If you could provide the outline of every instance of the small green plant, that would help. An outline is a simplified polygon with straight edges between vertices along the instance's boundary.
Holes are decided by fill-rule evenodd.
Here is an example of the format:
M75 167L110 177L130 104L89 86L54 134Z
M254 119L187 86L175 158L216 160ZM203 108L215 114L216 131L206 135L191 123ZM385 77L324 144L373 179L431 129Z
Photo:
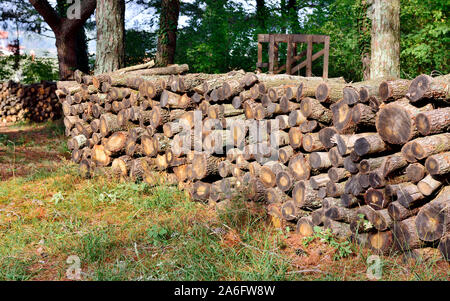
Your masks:
M353 253L352 246L350 241L341 241L337 240L335 236L331 231L331 229L322 229L316 225L314 228L314 233L311 237L307 237L303 240L303 244L306 248L313 240L318 239L330 245L336 251L333 257L333 260L338 260L347 257Z
M169 236L169 231L167 228L156 225L153 225L152 227L147 230L147 235L151 241L152 244L156 246L162 244L166 243L170 235Z
M51 202L52 202L56 205L60 202L64 200L64 197L62 193L60 192L58 192L52 196Z

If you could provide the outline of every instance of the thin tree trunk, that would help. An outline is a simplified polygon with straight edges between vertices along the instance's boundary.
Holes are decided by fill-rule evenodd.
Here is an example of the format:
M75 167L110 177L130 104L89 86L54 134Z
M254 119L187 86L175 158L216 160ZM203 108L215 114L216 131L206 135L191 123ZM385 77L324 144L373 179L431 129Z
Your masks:
M125 67L125 0L97 0L96 18L97 30L96 66L95 71L96 74L111 72L119 69Z
M386 77L400 78L400 22L399 18L400 4L400 0L373 0L372 32L371 33L372 38L371 45L371 66L370 75L371 79Z
M156 58L156 66L166 66L174 63L175 52L176 48L176 37L180 7L180 0L162 0L161 14L160 19L160 27L158 40L158 44Z

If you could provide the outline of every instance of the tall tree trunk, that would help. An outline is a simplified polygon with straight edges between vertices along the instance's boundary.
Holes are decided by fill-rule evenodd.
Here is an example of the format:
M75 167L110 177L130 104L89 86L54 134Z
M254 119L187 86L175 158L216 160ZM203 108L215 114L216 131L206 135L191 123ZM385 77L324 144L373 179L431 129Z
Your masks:
M400 5L400 0L373 0L373 9L371 38L371 62L370 75L371 79L383 77L400 77L400 21L399 17Z
M161 6L160 25L156 58L156 65L161 66L166 66L174 63L175 54L176 48L176 37L180 7L180 0L162 0Z
M298 18L298 9L297 0L289 0L287 4L287 8L289 19L289 21L291 29L291 33L295 34L296 32L297 34L300 29L300 24Z
M96 18L97 32L96 64L95 71L96 74L111 72L124 67L125 63L125 0L97 0Z
M55 34L58 57L60 80L67 80L73 78L73 73L77 68L88 73L88 64L86 40L83 26L86 21L94 11L96 6L96 0L84 0L80 2L80 7L75 8L79 14L78 18L67 19L67 9L76 4L69 4L65 1L61 0L57 0L56 11L47 0L29 0L29 1L50 27Z

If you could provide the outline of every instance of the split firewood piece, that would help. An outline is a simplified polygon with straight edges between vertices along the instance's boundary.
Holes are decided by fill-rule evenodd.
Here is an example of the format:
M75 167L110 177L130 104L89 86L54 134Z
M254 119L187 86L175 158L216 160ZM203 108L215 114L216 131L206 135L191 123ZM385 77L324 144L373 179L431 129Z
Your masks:
M444 133L416 139L412 141L411 150L414 156L419 160L426 158L430 156L450 150L450 133Z
M392 231L377 231L379 232L369 233L368 240L368 247L374 252L378 254L383 254L387 255L392 253L396 248L396 246L394 242L394 235Z
M406 100L402 99L386 105L377 113L376 127L378 133L384 141L393 144L403 144L416 137L419 133L416 128L415 121L415 117L420 113L432 110L433 108L431 104L429 104L421 108L417 108L413 106Z
M326 103L334 103L342 99L343 97L343 90L345 86L345 84L330 82L322 82L317 88L315 94L315 98L321 102Z
M438 154L428 157L425 162L425 166L427 170L428 173L432 175L444 175L450 173L450 152L446 152Z
M446 261L450 261L450 233L447 233L446 235L442 237L438 246L438 248L442 255Z
M297 233L303 236L312 236L314 233L314 225L312 221L312 217L310 216L305 216L307 217L303 217L298 220L296 226L296 233Z
M311 170L310 166L306 158L300 153L290 158L288 166L292 174L296 180L305 180L309 179Z
M410 86L411 82L410 80L400 79L396 79L394 80L387 80L382 82L379 86L379 96L383 102L393 101L404 98L406 95Z
M441 191L436 198L421 208L415 219L415 227L419 238L424 241L431 242L436 241L450 231L450 186L446 186Z
M300 181L295 184L292 194L293 202L300 208L320 208L322 205L321 199L317 196L317 191L313 189L304 181Z
M297 207L295 203L292 201L288 201L284 203L283 204L281 208L282 217L287 221L295 221L299 219L308 215L309 213L306 211L304 211Z
M443 183L442 179L440 179L436 178L429 174L417 183L417 187L422 194L426 196L430 195L443 185Z
M326 187L328 183L330 180L327 173L326 175L324 172L324 174L320 174L315 176L312 176L309 180L309 182L312 188L316 190L317 190L321 187Z
M408 92L405 96L412 102L416 102L422 99L427 98L437 99L449 102L450 96L450 76L449 74L433 78L425 74L423 74L416 77L411 83L409 87Z
M339 167L343 166L344 162L344 159L340 154L337 147L332 147L328 152L329 159L333 167Z
M354 144L354 149L356 153L360 156L363 156L371 154L379 153L390 149L389 145L384 142L382 138L379 134L373 134L363 137L362 137L356 140Z
M332 119L332 112L321 104L319 101L313 98L305 98L301 100L300 106L300 110L305 117L308 118L316 120L322 123L327 124L331 123Z
M401 221L415 215L419 212L420 208L421 207L418 207L410 209L404 207L397 201L390 203L387 209L390 216L394 221Z
M358 217L357 208L351 209L339 206L331 206L330 208L326 209L324 213L326 217L335 221L338 221L348 223L357 219Z
M218 166L221 161L223 161L223 158L216 157L207 155L208 154L201 153L199 154L195 154L192 163L193 175L195 178L200 180L207 177L207 176L218 175Z
M425 168L422 164L418 163L414 163L409 165L408 166L406 169L406 174L408 178L412 183L416 183L423 179L426 173Z
M324 220L324 228L326 229L330 229L337 237L345 239L350 237L352 234L349 224L344 223L336 221L333 220L325 217Z

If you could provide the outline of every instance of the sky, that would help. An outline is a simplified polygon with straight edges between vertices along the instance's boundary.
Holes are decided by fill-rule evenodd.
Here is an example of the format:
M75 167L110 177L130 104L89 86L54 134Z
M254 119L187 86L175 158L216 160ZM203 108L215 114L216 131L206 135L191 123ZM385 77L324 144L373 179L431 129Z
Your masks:
M33 49L38 56L43 56L56 57L55 38L48 38L34 33L24 32L20 32L21 45L25 47L24 52L28 53ZM154 9L150 8L142 10L143 7L132 3L127 3L125 19L126 24L125 25L126 29L138 28L150 30L155 29L150 26L143 25L143 23L148 23L148 21L153 19L154 26L157 26L157 21ZM95 37L95 32L87 32L89 41L88 45L89 53L94 55L96 46ZM245 0L231 0L235 2L244 4L244 7L250 11L254 10L256 0L247 1ZM179 21L179 27L187 26L188 17L181 15ZM9 34L9 40L12 41L16 36L15 30L8 30ZM191 3L195 0L181 0L185 3ZM53 6L56 2L56 0L48 0ZM48 35L54 37L53 33L49 30ZM90 17L95 19L95 16Z

